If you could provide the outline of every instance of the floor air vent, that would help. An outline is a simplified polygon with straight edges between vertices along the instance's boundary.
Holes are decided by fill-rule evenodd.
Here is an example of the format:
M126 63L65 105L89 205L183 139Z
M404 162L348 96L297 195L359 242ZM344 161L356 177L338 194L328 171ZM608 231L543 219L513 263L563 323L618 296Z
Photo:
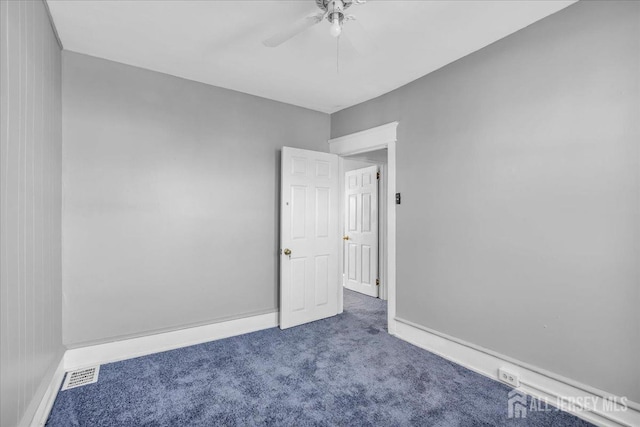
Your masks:
M87 368L70 372L67 373L64 384L63 385L62 390L66 390L77 387L89 384L96 383L98 379L99 370L100 366L93 367Z

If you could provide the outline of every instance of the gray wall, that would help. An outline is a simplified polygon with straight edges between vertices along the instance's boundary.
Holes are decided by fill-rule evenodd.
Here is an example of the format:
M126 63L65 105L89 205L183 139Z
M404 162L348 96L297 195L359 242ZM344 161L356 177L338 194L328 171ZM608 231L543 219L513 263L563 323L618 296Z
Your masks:
M45 7L41 1L0 1L0 273L0 326L0 369L0 425L9 426L29 423L63 353L61 326L61 257L60 243L61 217L61 80L60 49L51 27Z
M398 191L403 192L403 202L397 211L397 316L630 399L640 403L640 323L639 248L640 48L640 2L582 1L517 33L384 96L332 115L332 138L399 119L397 163Z
M64 343L71 346L117 339L277 310L279 162L282 145L326 151L330 120L328 115L268 100L66 51L63 56L63 178L64 194L63 235Z
M380 164L386 164L388 156L387 153L387 148L381 149L369 152L362 153L346 157L345 159L355 160L368 162L372 162Z
M344 172L346 172L366 167L373 166L374 164L375 163L365 161L365 160L345 158L343 162L343 163Z

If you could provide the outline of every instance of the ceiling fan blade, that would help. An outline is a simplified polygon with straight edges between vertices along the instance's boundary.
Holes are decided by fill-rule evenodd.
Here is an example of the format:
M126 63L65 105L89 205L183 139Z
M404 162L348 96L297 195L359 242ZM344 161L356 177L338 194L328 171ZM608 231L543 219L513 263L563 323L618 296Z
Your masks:
M285 30L263 41L263 44L268 47L276 47L288 40L301 33L310 27L322 21L325 15L324 11L319 13L313 14L302 18Z
M368 55L372 53L376 50L376 46L372 40L371 36L358 20L354 19L351 19L345 23L342 34L351 44L356 51L361 55Z

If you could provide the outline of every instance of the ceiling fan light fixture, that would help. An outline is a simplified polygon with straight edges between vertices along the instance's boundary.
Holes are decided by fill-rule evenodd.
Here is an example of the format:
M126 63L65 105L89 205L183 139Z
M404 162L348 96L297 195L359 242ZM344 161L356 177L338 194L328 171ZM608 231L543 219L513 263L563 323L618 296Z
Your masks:
M345 22L355 19L353 15L345 15L345 10L355 4L363 4L367 0L314 0L319 10L298 20L298 21L268 39L263 40L263 44L268 47L276 47L306 30L311 27L322 22L326 19L330 24L329 32L333 37L337 38L341 36L343 26Z
M344 18L344 9L350 5L350 2L345 3L343 0L329 0L323 5L326 9L327 13L327 19L331 24L330 30L330 34L334 37L339 37L341 33L342 29L342 22Z
M331 24L330 30L330 34L334 37L339 37L340 35L342 30L341 25L340 18L338 13L335 13Z

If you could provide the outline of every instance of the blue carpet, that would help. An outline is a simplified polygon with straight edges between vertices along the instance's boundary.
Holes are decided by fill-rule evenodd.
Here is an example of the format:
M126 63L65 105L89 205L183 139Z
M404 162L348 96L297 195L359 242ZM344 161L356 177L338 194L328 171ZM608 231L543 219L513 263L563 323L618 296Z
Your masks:
M511 419L507 417L507 395L511 388L386 334L386 302L345 290L345 312L339 316L282 331L275 328L226 339L101 366L98 383L59 392L47 426L244 426L263 425L304 426L405 426L586 426L591 425L562 411L529 412L525 418Z

